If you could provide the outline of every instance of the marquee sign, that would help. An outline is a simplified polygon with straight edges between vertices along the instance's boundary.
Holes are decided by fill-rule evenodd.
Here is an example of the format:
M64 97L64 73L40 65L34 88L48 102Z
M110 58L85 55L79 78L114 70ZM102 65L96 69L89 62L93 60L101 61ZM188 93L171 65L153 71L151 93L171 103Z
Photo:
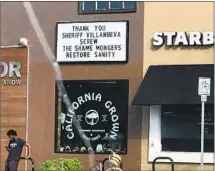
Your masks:
M127 131L128 97L128 80L121 80L115 81L109 80L111 81L64 81L64 85L68 94L68 96L72 104L67 108L66 104L62 101L62 97L58 94L56 101L57 115L57 119L56 117L58 127L56 129L60 130L60 134L55 137L59 137L59 146L56 147L56 152L86 153L90 152L91 149L87 149L84 143L84 141L90 142L93 148L96 153L108 153L108 148L114 150L119 153L127 153ZM78 121L81 127L77 129L75 125ZM56 89L57 93L59 91Z
M120 62L124 63L127 62L128 48L127 43L128 45L128 21L96 21L94 22L58 22L56 26L57 34L56 32L57 37L56 48L56 61L59 62L80 63L84 63L107 62L105 63L112 62Z
M181 46L179 45L186 46L212 46L214 43L214 32L212 31L199 32L195 31L196 32L191 32L187 33L183 31L179 32L155 32L153 36L153 45L159 47L164 45L164 44L168 46Z

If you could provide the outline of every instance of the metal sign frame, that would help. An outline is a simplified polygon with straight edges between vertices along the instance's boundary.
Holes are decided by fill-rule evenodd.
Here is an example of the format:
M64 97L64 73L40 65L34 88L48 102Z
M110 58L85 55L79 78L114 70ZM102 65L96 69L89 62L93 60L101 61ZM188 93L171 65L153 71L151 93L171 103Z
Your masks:
M204 117L205 111L205 103L207 100L207 96L210 96L211 79L212 78L204 77L199 77L198 91L198 95L201 96L201 161L200 170L203 171L204 171L204 119L205 115Z

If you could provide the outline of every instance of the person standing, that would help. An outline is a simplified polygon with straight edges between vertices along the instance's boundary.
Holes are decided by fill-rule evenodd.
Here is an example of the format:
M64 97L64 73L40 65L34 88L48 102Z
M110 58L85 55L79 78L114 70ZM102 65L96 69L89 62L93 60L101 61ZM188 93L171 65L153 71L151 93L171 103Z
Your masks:
M8 155L5 166L5 171L17 171L18 167L18 166L22 152L23 147L26 146L27 148L27 156L25 157L26 159L30 157L30 151L31 147L30 146L26 141L22 139L17 137L17 132L14 130L9 130L7 133L8 139L9 137L9 143L7 147L6 145L6 150L8 151Z

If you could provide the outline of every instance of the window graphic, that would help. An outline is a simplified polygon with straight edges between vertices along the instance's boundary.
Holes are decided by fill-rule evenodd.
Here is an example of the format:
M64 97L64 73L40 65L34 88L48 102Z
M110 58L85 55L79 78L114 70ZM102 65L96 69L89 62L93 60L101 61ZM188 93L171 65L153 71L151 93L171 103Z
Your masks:
M136 10L136 2L134 1L81 1L83 2L79 2L79 13L103 13L120 12L135 12Z
M56 85L56 120L55 143L55 153L89 153L93 150L97 154L102 154L109 153L109 148L120 154L127 154L127 134L128 112L128 96L129 80L107 80L103 81L99 80L86 80L82 81L78 80L64 80L63 83L67 92L67 96L71 103L64 102L62 94L58 90ZM91 143L92 150L89 146L86 143Z

